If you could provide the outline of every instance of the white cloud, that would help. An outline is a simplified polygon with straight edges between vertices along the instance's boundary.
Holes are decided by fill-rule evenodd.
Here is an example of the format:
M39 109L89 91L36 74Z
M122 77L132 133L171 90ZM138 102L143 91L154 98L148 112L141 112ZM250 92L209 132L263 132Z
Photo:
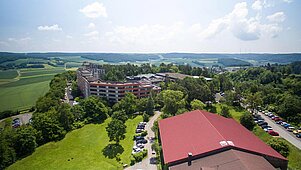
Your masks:
M282 28L277 24L264 24L260 21L261 17L257 15L258 16L252 17L248 17L248 9L247 4L246 2L242 2L237 4L236 4L232 12L228 14L221 18L213 20L206 29L202 32L202 36L205 38L212 38L221 32L225 30L227 30L231 32L235 37L241 40L246 41L256 40L263 36L267 35L271 37L277 37L278 33L282 31Z
M25 37L23 38L8 38L8 41L13 42L18 42L18 43L30 41L32 39L29 37Z
M293 0L283 0L283 2L289 3L293 2Z
M153 24L146 24L139 26L118 26L113 29L113 31L107 32L105 35L106 41L111 45L110 47L122 48L128 52L129 49L139 51L148 51L150 48L154 51L160 51L163 49L166 51L174 51L178 50L182 48L194 48L192 44L197 41L199 41L199 35L201 31L201 24L185 25L181 22L177 22L171 25ZM198 49L200 44L196 43L194 44L198 44Z
M39 25L38 30L43 31L62 31L62 28L60 27L56 24L50 26L46 25L44 26L40 26Z
M88 28L91 29L95 29L96 27L97 26L93 23L89 23Z
M261 10L263 8L263 4L261 0L257 0L252 4L252 8L255 10Z
M83 35L89 38L87 39L91 41L99 40L100 36L99 38L99 32L97 31L93 31L85 34Z
M286 18L285 14L283 13L285 12L277 12L273 14L266 17L270 22L283 22Z
M71 39L74 37L70 35L66 35L66 38Z
M90 4L79 10L82 13L87 17L91 18L106 17L107 17L107 14L105 6L101 3L97 2L93 2L95 3Z

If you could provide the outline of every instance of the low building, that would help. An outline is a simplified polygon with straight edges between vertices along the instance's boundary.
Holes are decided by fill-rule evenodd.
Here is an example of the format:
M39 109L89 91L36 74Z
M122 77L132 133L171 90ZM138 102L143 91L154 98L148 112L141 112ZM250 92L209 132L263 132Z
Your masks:
M85 98L89 96L94 95L106 98L111 102L116 102L123 98L127 92L132 93L139 98L148 97L151 93L151 91L156 92L160 92L161 88L155 85L150 81L142 80L130 80L122 82L111 81L107 81L101 80L102 75L105 74L105 70L99 65L88 63L84 63L82 68L77 69L77 80L78 86Z
M200 110L193 111L165 119L159 121L159 134L162 147L163 160L170 170L215 170L220 169L224 170L259 169L264 169L264 170L280 168L281 169L287 169L288 160L249 131L233 119L225 118L219 115Z

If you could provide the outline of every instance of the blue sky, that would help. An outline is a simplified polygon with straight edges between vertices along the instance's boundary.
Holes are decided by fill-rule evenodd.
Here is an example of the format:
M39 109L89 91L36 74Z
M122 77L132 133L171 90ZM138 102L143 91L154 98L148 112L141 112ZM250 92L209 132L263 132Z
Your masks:
M137 0L105 0L99 1L89 0L0 0L0 51L27 52L35 51L40 52L52 51L73 52L227 52L231 53L244 52L270 52L274 53L301 52L301 1L297 0L250 0L246 1L230 0L225 1L215 0Z

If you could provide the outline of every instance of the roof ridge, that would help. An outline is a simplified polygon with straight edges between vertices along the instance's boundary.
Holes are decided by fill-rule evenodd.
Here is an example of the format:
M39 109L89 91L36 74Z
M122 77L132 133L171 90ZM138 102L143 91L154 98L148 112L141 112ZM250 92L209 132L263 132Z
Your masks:
M208 123L209 121L209 123L215 130L224 140L224 141L228 141L226 139L219 131L208 119L204 114L202 110L198 110L198 113L199 111L202 115L202 117L203 115ZM212 112L211 114L213 114ZM209 113L209 112L208 111L208 113Z

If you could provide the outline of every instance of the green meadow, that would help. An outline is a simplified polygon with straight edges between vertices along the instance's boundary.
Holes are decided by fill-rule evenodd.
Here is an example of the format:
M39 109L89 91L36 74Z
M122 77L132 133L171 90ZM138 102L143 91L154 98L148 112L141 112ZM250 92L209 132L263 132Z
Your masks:
M37 99L45 94L49 89L49 82L54 76L59 73L64 72L64 68L56 68L52 69L22 69L18 70L0 71L0 96L1 94L0 103L0 111L9 110L21 110L28 109L34 105ZM20 77L18 74L19 71Z
M20 169L41 170L74 169L81 170L92 169L111 170L122 169L123 164L130 164L130 157L133 145L133 137L135 133L135 129L137 124L141 121L143 117L139 116L133 119L129 119L126 123L127 129L126 138L119 143L121 144L116 147L108 148L115 143L114 142L110 142L105 129L111 119L107 119L103 124L88 124L81 128L68 133L63 140L56 142L51 142L37 148L33 154L23 159L18 161L6 169L11 170ZM121 163L117 162L115 158L112 158L118 153L120 153Z

